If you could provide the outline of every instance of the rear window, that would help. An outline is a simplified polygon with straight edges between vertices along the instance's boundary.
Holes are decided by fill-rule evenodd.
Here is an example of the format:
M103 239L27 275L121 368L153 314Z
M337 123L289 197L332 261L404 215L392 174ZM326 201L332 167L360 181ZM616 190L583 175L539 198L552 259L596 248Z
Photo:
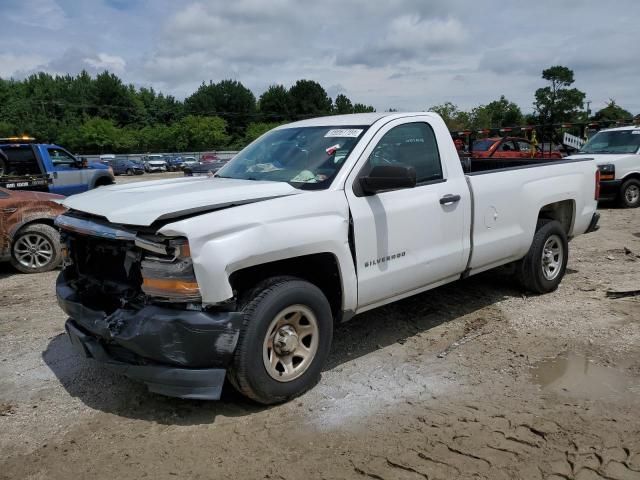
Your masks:
M41 172L38 162L33 150L32 146L28 145L9 145L2 148L8 160L5 175L18 176L32 174L40 174Z

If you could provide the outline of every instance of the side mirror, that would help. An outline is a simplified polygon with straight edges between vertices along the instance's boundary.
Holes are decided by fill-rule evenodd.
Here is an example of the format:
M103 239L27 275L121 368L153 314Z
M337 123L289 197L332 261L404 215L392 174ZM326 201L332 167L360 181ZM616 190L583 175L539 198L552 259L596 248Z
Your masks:
M360 185L363 191L367 195L372 195L382 191L406 188L414 188L416 185L416 173L414 168L401 165L381 165L373 167L368 176L360 178Z

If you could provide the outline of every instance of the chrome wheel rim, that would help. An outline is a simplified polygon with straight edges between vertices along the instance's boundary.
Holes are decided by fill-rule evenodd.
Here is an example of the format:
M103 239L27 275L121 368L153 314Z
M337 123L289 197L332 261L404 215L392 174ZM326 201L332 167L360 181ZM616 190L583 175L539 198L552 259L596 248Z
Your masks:
M22 236L16 241L13 248L15 259L23 266L30 269L35 269L43 267L49 264L52 260L54 256L54 249L52 244L47 238L42 235L34 233L30 233Z
M633 204L637 202L640 198L640 188L636 185L630 185L625 191L625 197L626 201L630 204Z
M269 325L263 344L263 362L266 370L270 377L280 382L289 382L301 376L310 366L317 352L319 340L319 332L317 318L311 309L303 305L293 305L286 308L277 314Z
M559 235L552 235L545 242L542 253L542 268L543 274L546 280L554 280L559 274L562 268L563 256L563 245Z

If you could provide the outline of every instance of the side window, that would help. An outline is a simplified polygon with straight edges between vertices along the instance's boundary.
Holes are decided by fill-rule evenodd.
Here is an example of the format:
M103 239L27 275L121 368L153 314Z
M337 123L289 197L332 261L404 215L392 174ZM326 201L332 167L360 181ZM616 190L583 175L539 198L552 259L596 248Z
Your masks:
M529 153L531 153L532 149L532 147L530 143L525 141L517 141L517 142L520 152Z
M418 184L429 181L443 178L438 148L433 130L427 123L417 122L397 126L385 134L376 146L369 157L366 172L370 171L373 167L381 165L401 165L415 167Z
M48 148L48 152L54 166L70 166L76 164L77 162L75 158L66 152L60 149L54 148Z
M518 151L518 147L516 143L515 145L514 142L510 140L506 140L500 145L499 149L502 151L509 152L514 151Z

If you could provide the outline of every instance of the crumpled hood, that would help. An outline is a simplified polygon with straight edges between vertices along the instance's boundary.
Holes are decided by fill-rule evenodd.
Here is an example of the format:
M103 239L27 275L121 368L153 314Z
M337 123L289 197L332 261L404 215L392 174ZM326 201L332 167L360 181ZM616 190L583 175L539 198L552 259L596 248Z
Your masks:
M597 165L601 165L611 163L630 157L638 157L634 154L597 154L577 154L566 157L566 159L576 160L579 159L594 159Z
M285 182L272 182L200 177L181 178L141 182L101 187L82 194L69 197L62 203L67 207L83 212L105 217L112 223L143 226L151 225L154 221L175 218L195 213L202 212L284 196L303 193Z

